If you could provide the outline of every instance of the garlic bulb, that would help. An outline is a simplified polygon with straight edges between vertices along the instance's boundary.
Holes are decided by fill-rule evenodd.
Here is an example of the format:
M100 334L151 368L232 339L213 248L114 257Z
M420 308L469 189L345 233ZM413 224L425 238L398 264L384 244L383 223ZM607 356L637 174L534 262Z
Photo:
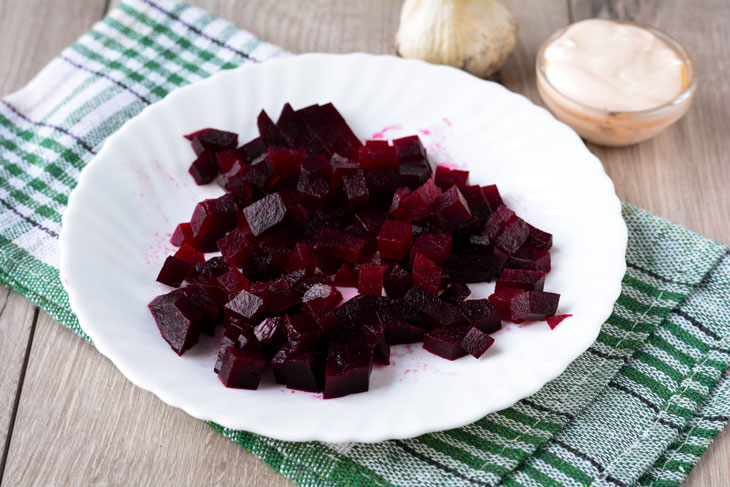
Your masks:
M518 34L518 26L515 14L499 0L405 0L401 12L400 24L396 37L396 50L401 57L421 59L432 63L445 64L460 68L480 77L487 77L500 69L517 42Z

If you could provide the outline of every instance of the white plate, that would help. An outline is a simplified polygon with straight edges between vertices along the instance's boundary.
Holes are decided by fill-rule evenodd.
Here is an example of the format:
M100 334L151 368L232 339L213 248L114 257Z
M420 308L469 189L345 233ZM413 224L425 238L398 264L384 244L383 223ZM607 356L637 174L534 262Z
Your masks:
M106 142L101 152L84 170L64 216L61 238L61 276L81 325L96 345L132 382L198 418L284 440L360 441L367 442L404 438L465 425L532 394L558 375L593 342L620 292L627 233L612 183L576 134L545 111L496 83L483 81L452 68L385 56L310 54L229 70L175 91L128 122ZM154 281L165 256L173 251L168 236L178 222L188 220L197 201L222 193L216 184L198 188L186 171L194 155L182 135L207 126L238 132L242 143L256 136L255 116L262 107L275 118L286 101L296 108L332 101L362 140L375 135L390 137L419 133L434 163L458 164L471 171L471 182L481 184L497 183L507 204L530 222L554 234L553 267L545 288L562 294L559 312L575 315L551 331L545 322L523 326L509 325L495 335L496 343L479 361L470 356L451 362L425 352L419 345L392 347L392 366L374 368L369 392L326 401L317 394L288 390L267 377L258 391L225 389L214 373L215 339L205 339L180 359L161 337L146 306L154 296L170 290ZM473 285L474 297L487 297L494 285Z

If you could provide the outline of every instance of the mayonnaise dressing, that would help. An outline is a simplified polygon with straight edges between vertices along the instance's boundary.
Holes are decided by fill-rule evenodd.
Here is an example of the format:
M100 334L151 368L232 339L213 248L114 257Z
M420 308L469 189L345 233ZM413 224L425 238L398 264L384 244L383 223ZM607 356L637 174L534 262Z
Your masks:
M583 104L615 112L644 110L660 106L673 100L683 90L685 82L685 66L676 52L661 39L649 31L638 26L597 19L589 19L572 25L544 50L545 75L552 86L568 98Z

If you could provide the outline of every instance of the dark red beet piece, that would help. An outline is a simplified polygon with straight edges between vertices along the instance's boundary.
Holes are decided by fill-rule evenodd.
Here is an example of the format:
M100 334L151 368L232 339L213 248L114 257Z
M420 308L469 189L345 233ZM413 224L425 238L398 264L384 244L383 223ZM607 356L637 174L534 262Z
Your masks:
M213 336L215 333L215 327L220 323L221 307L209 293L213 289L197 285L190 285L181 289L187 297L190 303L202 313L201 332Z
M412 270L413 274L412 276L414 284L421 284L425 290L434 295L438 295L442 270L440 266L421 253L416 253Z
M254 333L256 337L261 343L268 344L280 344L286 340L286 333L284 325L284 319L280 316L273 316L266 318L257 325L254 329Z
M395 299L399 299L405 295L412 286L413 282L411 274L405 270L398 263L391 265L384 275L383 286L388 296Z
M522 289L528 291L543 291L546 276L545 272L539 271L512 269L504 269L496 283L496 290L508 288L517 289Z
M335 308L342 300L342 295L334 286L327 284L322 284L318 283L311 286L302 297L302 304L317 299L324 299L327 304L330 308Z
M299 304L300 300L299 296L288 281L284 279L277 279L277 280L266 282L259 281L252 284L249 288L250 292L260 297L264 300L263 311L269 313L282 312L290 308Z
M399 169L392 167L382 168L365 170L364 173L368 188L371 205L381 211L387 209L391 203L394 192L401 186L400 181Z
M413 135L393 140L393 145L397 152L397 156L401 162L410 160L427 159L426 151L417 135Z
M170 240L171 244L177 247L181 247L186 239L192 238L192 229L189 222L185 222L178 225L172 235Z
M267 151L267 146L261 137L257 137L243 145L238 149L244 158L245 162L249 163L258 158Z
M454 230L460 225L468 221L472 218L471 212L465 199L457 187L453 186L447 191L443 193L434 207L433 218L438 227L445 233L449 233Z
M384 365L389 365L390 361L390 346L387 341L385 331L387 326L383 323L374 323L363 326L363 329L372 335L376 341L376 345L373 356L375 362Z
M299 113L295 112L288 102L283 108L276 125L282 133L287 141L288 145L293 148L304 148L309 155L326 154L326 152L315 135L307 126Z
M439 265L443 264L451 253L452 249L452 236L443 234L421 233L411 249L410 256L410 264L413 265L416 253L420 253L427 257Z
M351 264L342 264L339 268L335 274L334 279L334 284L341 287L357 287L357 273Z
M323 330L325 335L329 336L333 336L341 329L341 323L326 300L322 298L317 298L302 303L304 308L320 326Z
M192 269L193 264L172 256L168 256L165 261L160 271L156 280L161 283L165 284L172 287L178 287L181 285L187 274Z
M412 220L421 220L430 215L437 201L441 195L440 189L430 179L409 195L403 202L404 209L408 212Z
M340 397L348 394L368 391L369 386L369 377L372 370L373 355L376 344L376 338L371 334L358 329L349 332L343 333L331 341L327 357L325 373L324 398Z
M193 143L197 142L205 148L213 152L217 152L236 148L238 143L238 135L235 133L211 128L207 128L185 135L185 138L189 140Z
M236 226L238 208L232 195L227 194L215 199L207 199L197 204L193 213L190 224L194 237L208 236L216 240L223 236L224 234Z
M287 147L288 143L279 129L264 110L261 110L257 118L257 125L261 140L269 147L273 146L282 147Z
M449 360L454 360L467 354L462 346L462 342L469 331L469 327L465 326L459 326L460 327L439 328L425 333L423 339L423 348L434 354Z
M394 220L386 220L383 224L377 237L378 249L382 257L397 260L403 259L407 254L410 248L412 241L412 229L410 223Z
M307 155L307 156L300 166L299 175L297 182L297 191L303 191L305 187L317 179L324 179L329 181L332 173L332 167L327 159L324 155L319 155L315 156Z
M244 207L243 213L250 230L254 236L258 236L282 223L287 218L288 210L279 192L270 194L245 208Z
M549 251L540 250L530 247L523 247L513 254L509 256L506 265L508 268L517 269L521 269L548 272L551 270L551 260Z
M202 322L204 318L202 312L192 304L182 288L167 294L156 297L149 303L148 307L152 314L162 336L177 354L181 355L198 342Z
M356 214L353 220L354 225L368 235L372 236L376 236L380 230L385 220L381 214L373 209L367 209Z
M424 157L423 159L409 160L404 162L399 166L400 180L402 185L414 190L427 182L432 174L431 168L427 160Z
M286 270L293 271L300 269L306 269L312 272L314 272L317 266L317 259L312 246L308 244L297 242L289 257Z
M314 349L301 349L295 351L289 355L285 363L285 372L286 384L288 388L312 392L319 392L322 388L322 371L324 364L319 352Z
M526 245L537 249L547 251L552 247L552 234L543 231L533 226L528 224L529 230L529 235L526 241Z
M489 241L493 243L498 233L505 224L515 216L514 212L510 210L505 206L501 205L494 211L492 215L483 226L479 233L489 239Z
M263 311L264 304L264 300L260 297L245 290L241 290L225 306L225 311L226 315L232 316L237 318L249 325L253 325L257 320Z
M547 315L546 320L548 324L551 329L555 329L564 319L574 316L571 314L564 314L562 315L552 316L548 316Z
M530 232L528 224L520 218L515 216L502 226L495 239L494 245L508 254L513 254L524 244L528 237Z
M436 328L441 327L463 326L469 324L465 316L454 306L425 291L421 285L416 284L407 292L402 301L402 304L406 305L422 319L428 326Z
M326 178L316 178L305 186L301 191L302 197L302 203L306 206L312 208L325 208L332 195L332 187Z
M357 262L358 258L365 248L366 240L361 238L355 237L345 233L324 228L321 233L315 245L315 251L323 255L353 263Z
M453 305L458 306L464 301L471 295L471 291L467 285L467 284L462 281L457 281L449 286L439 297L443 300Z
M230 266L239 267L246 263L256 249L256 244L252 237L246 233L243 229L238 228L230 232L216 243L219 249Z
M266 363L260 353L243 349L228 347L223 356L220 368L219 378L226 387L233 388L250 389L254 390L257 389Z
M344 190L347 202L347 207L350 212L368 208L369 202L369 191L363 170L359 169L342 171L340 175L342 186Z
M509 321L514 321L514 318L512 310L512 304L514 299L519 296L526 293L526 291L519 289L502 289L497 291L488 297L488 299L496 308L502 320Z
M445 262L443 268L443 277L450 279L462 280L467 283L475 283L493 280L501 271L506 261L506 256L500 255L482 254L470 252L462 252L461 254L449 256Z
M212 151L205 150L198 155L198 156L189 168L189 173L198 185L203 185L212 182L219 173L219 169L215 155Z
M462 341L462 348L468 353L476 358L480 358L486 351L494 343L494 339L486 333L477 328L471 328L467 334L464 337Z
M555 293L536 291L528 291L523 294L515 297L511 304L512 320L516 322L531 320L537 321L541 320L545 320L547 316L555 315L559 303L560 295Z
M220 171L220 172L224 173L231 170L231 169L235 163L241 164L245 162L243 156L239 150L235 149L223 151L215 154L216 159L216 163Z
M241 337L243 328L231 325L228 325L224 330L216 362L214 366L214 370L217 374L220 371L222 363L226 351L228 347L240 348L244 348L239 346L239 337ZM248 346L248 341L247 337L243 338Z
M379 148L391 146L387 140L366 140L365 144L365 147L381 147Z
M299 175L301 165L305 159L307 152L303 149L291 149L283 147L279 147L273 146L268 149L269 158L272 164L275 173L283 179L287 179L295 177Z
M280 384L286 384L286 377L285 364L288 359L294 352L289 345L285 343L276 354L269 362L274 374L275 381Z
M359 266L358 275L358 291L363 294L380 296L382 293L384 274L387 268L387 266L383 264L364 264Z
M466 300L460 303L459 308L472 326L477 328L486 333L492 333L498 331L501 327L501 321L499 313L495 306L490 303L488 299L478 299L476 300Z
M482 192L492 212L495 212L499 207L499 206L503 205L503 201L496 185L491 185L482 187Z
M206 262L200 262L196 263L186 276L185 280L192 284L197 284L207 286L214 286L217 278L229 270L229 267L221 257L215 257Z
M393 196L389 212L390 217L396 220L409 222L411 221L411 217L408 211L403 204L404 200L411 194L411 190L407 187L397 189Z
M450 169L444 166L437 166L434 176L434 182L443 189L447 189L453 186L463 187L467 185L469 175L468 171L454 169Z
M460 188L461 192L468 204L473 216L482 224L486 222L491 215L492 211L480 186L465 186Z
M233 268L217 278L217 284L220 289L222 289L227 297L231 294L241 290L246 289L249 285L249 281L237 268Z
M359 164L364 169L372 169L392 167L398 169L398 156L395 148L387 145L383 146L367 146L359 148Z
M349 158L353 159L357 157L358 151L362 144L352 131L342 116L337 110L332 103L319 106L314 105L298 111L301 117L310 130L315 134L329 156L336 153Z
M318 344L324 334L322 328L310 315L304 314L297 315L287 315L285 319L285 327L288 341L293 349L298 349L303 347L314 346Z

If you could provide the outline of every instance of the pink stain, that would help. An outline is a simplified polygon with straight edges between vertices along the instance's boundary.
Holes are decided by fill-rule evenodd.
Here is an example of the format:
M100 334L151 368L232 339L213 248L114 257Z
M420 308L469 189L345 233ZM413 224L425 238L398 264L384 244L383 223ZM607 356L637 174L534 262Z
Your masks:
M422 134L428 136L432 135L431 134L431 131L427 129L419 129L418 131Z
M376 140L381 139L385 139L388 132L402 129L401 125L394 124L396 125L391 125L385 127L379 131L374 133L371 137L371 139Z
M442 120L448 127L452 127L453 125L451 121L446 117L443 117Z

